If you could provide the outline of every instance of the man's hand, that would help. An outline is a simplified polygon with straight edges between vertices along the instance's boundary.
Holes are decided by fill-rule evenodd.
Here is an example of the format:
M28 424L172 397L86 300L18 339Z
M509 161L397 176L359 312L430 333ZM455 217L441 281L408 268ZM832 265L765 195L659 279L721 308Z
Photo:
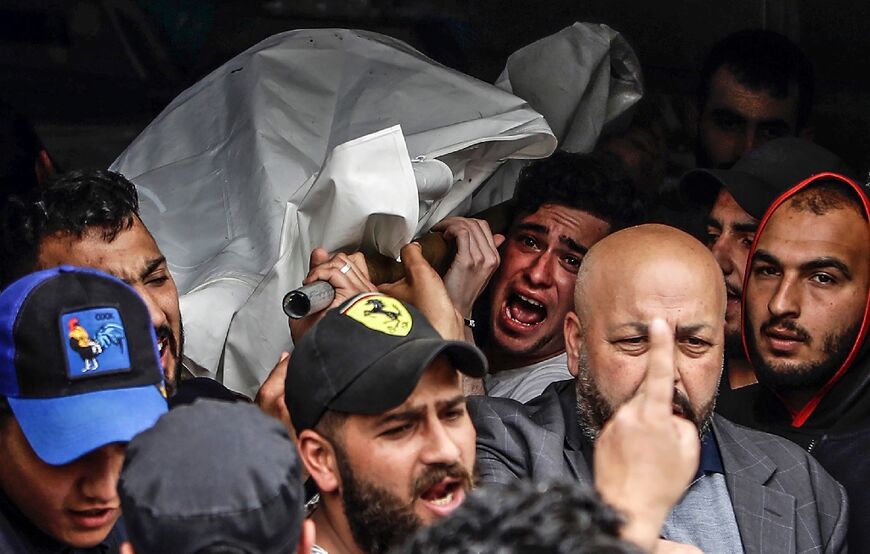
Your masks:
M596 487L606 502L629 518L623 532L623 537L651 551L655 550L663 522L674 505L679 501L697 470L700 456L700 443L696 426L684 418L674 415L672 406L674 385L674 340L672 331L663 320L657 319L651 322L649 330L650 347L647 372L637 394L619 409L604 427L596 442L594 452L594 471Z
M315 248L310 255L309 273L303 281L306 285L316 281L327 281L335 288L335 297L332 303L326 309L297 320L291 319L289 323L292 337L294 344L318 321L322 318L326 311L339 305L346 300L364 292L372 292L378 290L370 281L364 254L358 252L348 255L341 252L331 257L328 252L321 248Z
M286 375L290 356L288 352L282 352L279 360L259 389L255 398L255 402L260 409L267 414L281 421L295 440L295 434L284 399Z
M423 257L419 243L410 243L402 248L401 256L405 277L397 282L381 285L377 288L383 293L413 305L422 312L443 338L450 340L464 340L464 323L463 318L456 309L439 275Z
M470 317L473 305L500 264L500 257L497 249L504 240L504 236L499 234L493 235L488 224L485 220L457 217L449 217L436 224L431 230L441 232L446 240L455 240L457 253L444 279L444 284L450 297L460 314L466 317Z

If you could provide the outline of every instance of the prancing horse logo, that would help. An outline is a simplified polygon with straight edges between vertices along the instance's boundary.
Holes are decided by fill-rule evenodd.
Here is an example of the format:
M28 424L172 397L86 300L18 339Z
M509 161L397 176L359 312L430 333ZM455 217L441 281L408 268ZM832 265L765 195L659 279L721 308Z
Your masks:
M389 335L403 337L409 334L413 324L412 317L405 306L397 299L376 293L369 293L358 296L348 307L343 310L343 314L373 330Z
M394 321L398 319L400 315L398 311L392 311L386 310L383 302L379 299L371 299L366 301L366 305L370 305L374 307L370 310L365 310L364 313L367 316L374 314L382 314L388 317L389 319Z

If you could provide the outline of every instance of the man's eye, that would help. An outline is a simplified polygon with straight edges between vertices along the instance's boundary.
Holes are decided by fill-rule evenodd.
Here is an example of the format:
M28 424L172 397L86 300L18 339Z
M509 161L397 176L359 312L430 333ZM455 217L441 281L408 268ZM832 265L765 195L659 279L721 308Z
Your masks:
M170 280L167 276L157 276L146 280L146 284L159 286L164 284Z
M756 266L753 271L755 275L762 277L767 277L776 276L780 273L777 269L771 266Z
M532 237L531 237L526 236L521 238L521 240L525 246L534 246L537 244L536 240Z
M717 241L720 235L718 232L708 230L707 233L707 237L706 244L709 248L710 247Z
M629 337L616 341L619 347L625 351L634 352L643 350L646 346L647 342L647 336L637 336L635 337Z
M451 409L444 413L443 418L446 420L453 421L462 418L466 410L457 408L458 409Z
M760 139L763 141L771 140L785 136L790 133L788 127L777 126L775 127L771 127L763 128L759 130Z
M829 274L825 273L817 273L812 276L811 279L812 280L819 284L825 285L832 284L836 283L836 279Z
M708 351L711 346L711 343L699 337L685 337L681 342L686 352L690 354L699 355L703 354Z
M568 255L563 258L566 265L576 269L581 265L582 259L572 255Z
M393 427L387 429L381 433L382 436L393 437L397 437L411 430L412 426L409 422L408 424L405 424Z
M732 131L737 130L740 126L740 121L736 119L727 117L723 117L719 118L715 118L714 121L715 125L721 130L726 131Z
M751 248L754 238L755 237L750 236L748 237L744 237L740 240L740 244L745 248L747 249Z

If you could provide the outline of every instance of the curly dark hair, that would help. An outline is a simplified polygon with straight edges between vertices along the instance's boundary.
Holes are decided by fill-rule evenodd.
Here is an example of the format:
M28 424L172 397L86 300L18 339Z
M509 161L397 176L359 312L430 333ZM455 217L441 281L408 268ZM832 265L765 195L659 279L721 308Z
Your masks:
M0 245L4 259L0 276L0 287L5 287L16 279L35 270L40 243L47 237L58 234L80 237L90 230L98 229L104 241L112 242L120 232L131 228L139 210L138 196L135 186L121 174L103 170L75 170L61 175L24 195L12 197L4 208L2 228L0 228Z
M497 552L503 554L559 554L563 553L632 554L642 552L639 548L619 538L622 519L598 497L592 489L575 482L540 484L519 480L504 486L495 486L478 489L450 516L431 527L422 529L402 547L395 550L395 554L464 554L470 552Z
M642 222L644 213L643 206L628 177L617 163L609 157L598 154L584 154L556 151L551 157L532 162L522 170L517 181L513 200L519 215L514 220L536 211L544 204L558 204L587 212L609 223L611 232Z
M721 67L727 68L741 84L753 90L765 91L777 98L788 97L790 85L796 84L798 89L798 108L796 122L798 130L804 128L807 124L813 104L815 84L813 66L798 46L784 35L769 30L757 29L745 29L729 35L715 44L708 55L701 70L697 99L699 112L703 111L709 95L712 76Z

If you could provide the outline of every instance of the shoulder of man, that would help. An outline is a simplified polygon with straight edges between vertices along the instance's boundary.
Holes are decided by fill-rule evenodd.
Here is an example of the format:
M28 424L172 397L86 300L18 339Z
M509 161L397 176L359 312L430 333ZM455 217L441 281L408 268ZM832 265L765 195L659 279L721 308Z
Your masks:
M812 455L796 444L782 437L742 426L717 415L715 419L716 436L733 501L738 481L754 481L760 486L789 496L794 499L795 521L798 546L822 545L825 552L838 552L844 547L848 515L848 504L845 489L821 465ZM735 511L750 508L746 506L734 506Z
M573 385L573 381L565 381L550 386L538 397L524 405L512 399L488 397L469 397L468 408L477 432L477 461L481 482L506 484L517 479L529 478L536 479L565 477L564 451L566 423L559 396L567 385Z

